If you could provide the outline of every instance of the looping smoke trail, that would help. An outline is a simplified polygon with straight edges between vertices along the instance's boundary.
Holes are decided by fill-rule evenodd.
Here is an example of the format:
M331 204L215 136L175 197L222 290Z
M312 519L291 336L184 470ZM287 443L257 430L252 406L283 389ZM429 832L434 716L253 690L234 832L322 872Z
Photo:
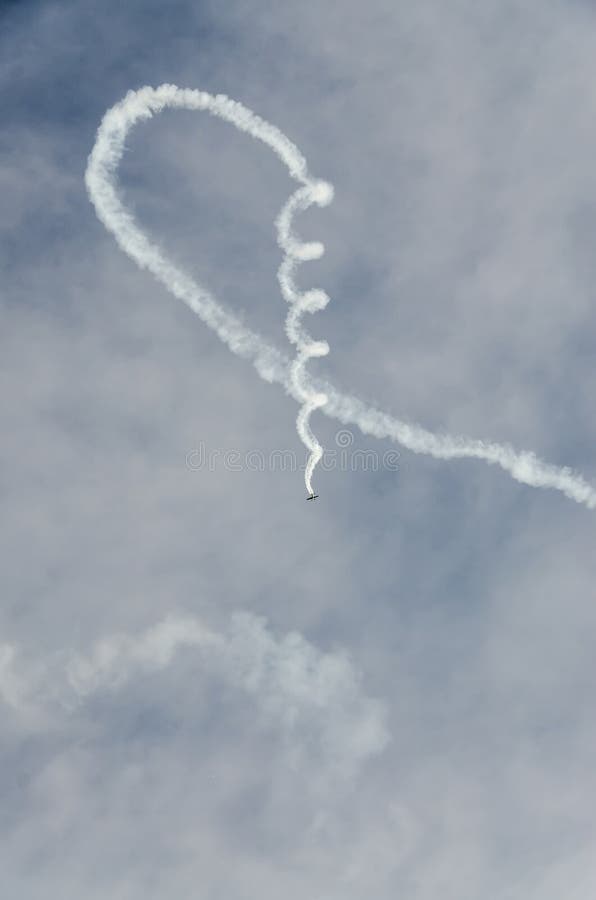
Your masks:
M326 182L316 182L300 188L291 196L282 209L277 219L278 243L286 254L278 271L278 279L282 294L290 306L286 321L285 328L288 339L297 349L297 355L290 367L290 380L295 393L302 404L297 417L298 434L310 452L305 472L305 482L308 493L313 494L311 479L314 469L323 454L322 448L310 428L309 419L312 412L327 403L327 395L313 390L311 383L305 378L305 366L309 358L326 356L330 351L327 341L314 341L301 327L301 316L307 312L312 313L324 309L330 299L323 290L298 291L294 282L294 273L299 262L320 258L325 250L320 242L305 243L298 241L291 231L292 220L296 212L305 210L314 203L325 207L333 198L333 187Z
M222 95L214 96L199 91L164 84L158 88L145 87L128 93L124 99L107 111L100 125L85 175L88 192L99 219L113 235L121 248L140 268L149 270L172 294L186 304L236 354L250 361L264 381L280 383L292 397L302 404L306 415L305 432L311 442L311 454L315 448L315 440L308 432L308 408L304 394L325 395L327 401L321 411L347 425L356 425L364 434L393 441L412 451L441 459L472 458L499 466L519 482L532 486L556 489L569 498L591 509L596 508L596 491L582 476L568 468L548 465L531 452L514 450L511 446L456 436L434 434L419 426L402 421L369 406L354 396L342 393L330 384L308 376L299 352L294 362L244 324L187 274L167 260L158 246L150 241L120 201L116 187L116 175L127 133L139 120L148 119L166 107L208 111L267 144L286 165L292 177L313 192L323 183L311 181L303 156L284 134L240 104ZM300 302L292 304L286 322L286 333L301 335L296 347L307 340L300 328L300 316L310 303L313 310L328 302L323 292L307 292ZM278 239L292 241L290 225L294 209L303 201L295 193L278 216ZM291 290L294 261L289 253L279 270L279 280L286 279Z
M305 472L305 481L308 492L313 493L311 481L313 471L323 452L309 425L310 413L326 403L326 395L316 391L305 377L304 368L309 358L329 353L328 343L312 341L299 325L301 314L324 308L329 299L321 290L300 294L294 287L292 276L298 262L321 257L325 249L320 242L306 243L298 241L291 231L293 216L315 203L322 207L332 201L333 186L309 176L305 158L284 134L240 104L223 95L215 95L165 84L156 89L147 87L131 92L105 115L86 171L86 182L98 215L123 248L140 266L149 268L171 290L183 290L185 300L200 316L199 307L207 305L211 319L226 328L225 318L216 301L203 291L196 291L188 277L176 272L135 225L131 217L121 205L115 189L115 172L122 155L126 135L133 125L168 107L206 111L233 124L239 129L266 143L286 165L291 176L302 185L284 205L277 219L278 242L285 255L278 273L279 282L286 301L292 305L285 324L288 338L296 346L297 356L290 369L293 395L301 405L297 420L297 432L310 453ZM241 339L232 349L240 353L245 340Z

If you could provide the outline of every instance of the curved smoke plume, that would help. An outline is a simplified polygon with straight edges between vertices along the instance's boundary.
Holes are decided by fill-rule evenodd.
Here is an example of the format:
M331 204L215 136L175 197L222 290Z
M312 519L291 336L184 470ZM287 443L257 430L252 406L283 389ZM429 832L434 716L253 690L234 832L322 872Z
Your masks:
M516 451L510 446L458 436L433 434L422 427L399 420L307 374L304 367L308 358L327 353L327 343L313 341L301 330L300 317L304 312L322 309L328 298L318 290L299 295L291 278L297 262L322 254L321 244L301 244L292 236L291 224L294 213L314 203L324 205L331 200L332 187L310 178L305 159L293 143L280 131L241 104L226 97L165 84L157 88L146 87L133 91L106 113L98 130L96 142L91 152L85 177L90 198L101 221L116 239L119 245L141 268L147 269L175 296L188 305L234 353L251 361L260 376L266 381L279 383L302 405L296 425L311 453L306 484L322 452L309 427L308 417L319 405L324 413L346 424L356 425L364 434L393 440L409 450L442 459L473 458L500 466L519 482L532 486L553 488L593 510L596 506L596 490L580 475L565 467L550 466L530 451ZM118 197L116 176L127 133L138 121L150 118L167 107L208 111L268 145L287 167L291 177L303 185L284 206L277 220L278 240L286 255L277 275L284 295L291 305L286 322L286 331L298 354L292 361L245 325L193 279L167 259L160 248L147 237Z

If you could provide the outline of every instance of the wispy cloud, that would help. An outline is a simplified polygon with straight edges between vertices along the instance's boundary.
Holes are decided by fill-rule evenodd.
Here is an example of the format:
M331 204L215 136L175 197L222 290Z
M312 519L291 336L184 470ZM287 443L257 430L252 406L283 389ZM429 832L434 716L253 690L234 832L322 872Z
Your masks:
M279 730L294 760L298 761L303 753L302 741L304 736L318 745L320 756L345 776L353 774L365 760L380 753L389 741L385 706L379 701L368 697L363 690L359 673L345 653L320 651L295 631L277 639L262 618L243 612L232 616L229 629L224 632L213 631L198 619L169 616L158 624L136 635L112 634L100 640L86 653L60 653L49 659L28 663L12 645L0 645L0 695L6 704L28 717L71 712L98 692L115 692L132 680L167 668L184 648L191 648L197 657L194 669L197 678L204 672L249 696L263 725Z

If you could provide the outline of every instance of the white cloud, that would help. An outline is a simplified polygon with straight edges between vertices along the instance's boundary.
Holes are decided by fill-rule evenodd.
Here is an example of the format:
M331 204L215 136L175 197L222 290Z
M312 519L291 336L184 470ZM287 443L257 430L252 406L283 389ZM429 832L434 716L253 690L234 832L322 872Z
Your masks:
M99 692L115 692L131 680L167 668L183 648L191 648L197 656L193 677L215 676L252 699L263 723L281 732L294 762L299 762L309 744L315 744L326 766L332 765L338 774L352 775L367 758L380 754L389 739L384 705L364 694L359 674L346 654L341 652L321 652L295 631L277 639L264 620L249 613L232 615L229 631L222 633L212 631L196 618L171 616L137 635L116 634L100 639L87 654L59 653L50 660L19 665L19 653L10 645L0 646L0 689L4 702L23 713L35 709L43 716L45 704L56 714L61 708L65 713Z

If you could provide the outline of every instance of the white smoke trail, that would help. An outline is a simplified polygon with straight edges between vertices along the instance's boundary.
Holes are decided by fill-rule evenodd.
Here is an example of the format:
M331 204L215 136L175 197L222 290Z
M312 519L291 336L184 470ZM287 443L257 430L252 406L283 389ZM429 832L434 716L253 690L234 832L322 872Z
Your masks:
M324 181L298 189L288 200L277 219L278 243L286 254L278 271L278 279L283 296L291 306L286 319L286 333L289 340L297 349L297 355L290 368L291 386L302 405L297 417L297 430L303 442L310 451L305 473L305 482L308 493L313 494L311 479L314 469L323 454L322 448L310 428L309 419L312 412L328 403L326 394L314 391L310 382L305 379L305 364L309 358L320 357L328 354L329 346L326 341L314 341L301 328L300 319L305 312L312 313L324 309L329 301L327 294L319 289L299 293L294 282L294 273L298 262L320 258L325 250L320 242L305 243L299 242L292 233L291 228L293 217L297 211L304 211L314 203L323 206L329 203L333 196L333 188Z
M147 240L120 203L114 186L116 169L121 158L127 133L136 122L168 107L206 111L233 124L238 128L270 146L287 167L291 176L302 184L282 208L277 221L278 242L285 254L278 275L283 295L291 307L287 317L286 331L298 354L290 369L292 394L302 404L297 419L297 432L310 453L305 473L307 492L313 493L311 481L313 471L322 454L322 448L309 427L311 412L325 404L327 397L313 388L312 383L305 378L304 367L309 358L329 353L328 343L313 341L299 326L303 312L313 312L324 307L329 299L321 290L300 294L294 287L292 277L298 262L321 257L324 251L322 243L302 243L292 233L292 220L296 212L305 210L314 203L325 207L334 196L331 185L310 177L305 159L284 134L240 104L222 95L215 96L196 90L180 89L172 85L163 85L156 89L148 87L129 93L123 101L108 111L99 130L86 173L86 183L99 217L114 234L122 247L140 266L149 268L172 292L182 291L185 301L196 312L202 309L211 325L232 336L231 324L215 300L167 263L158 249ZM246 337L237 333L229 345L234 352L242 352Z
M291 280L296 261L286 247L292 247L291 220L300 203L326 205L331 187L310 179L304 158L284 134L240 104L222 95L214 96L198 91L163 85L156 89L148 87L129 92L123 100L107 111L100 125L85 176L88 191L99 218L116 239L121 248L142 268L149 270L173 295L188 305L234 353L251 361L263 380L280 383L301 405L307 391L317 400L327 399L322 412L346 425L355 425L365 434L394 441L411 451L442 459L475 458L501 467L517 481L535 487L546 487L559 490L569 498L592 509L596 508L596 490L571 468L548 465L531 452L514 450L511 446L456 436L434 434L419 426L399 420L328 384L311 378L304 370L300 352L293 362L261 336L249 329L188 275L167 260L158 246L150 241L120 201L116 187L116 176L127 133L140 120L149 118L166 107L208 111L267 144L286 165L290 174L307 189L303 199L298 190L283 208L277 221L278 241L287 254L278 274L284 295L293 297L286 324L287 335L298 348L309 340L300 330L299 320L302 312L322 308L328 300L324 292L314 291L298 297ZM308 428L309 406L302 405L306 412L299 425L310 442L311 460L317 460L317 445ZM306 245L306 251L296 246L299 259L312 258L321 253L320 245Z

